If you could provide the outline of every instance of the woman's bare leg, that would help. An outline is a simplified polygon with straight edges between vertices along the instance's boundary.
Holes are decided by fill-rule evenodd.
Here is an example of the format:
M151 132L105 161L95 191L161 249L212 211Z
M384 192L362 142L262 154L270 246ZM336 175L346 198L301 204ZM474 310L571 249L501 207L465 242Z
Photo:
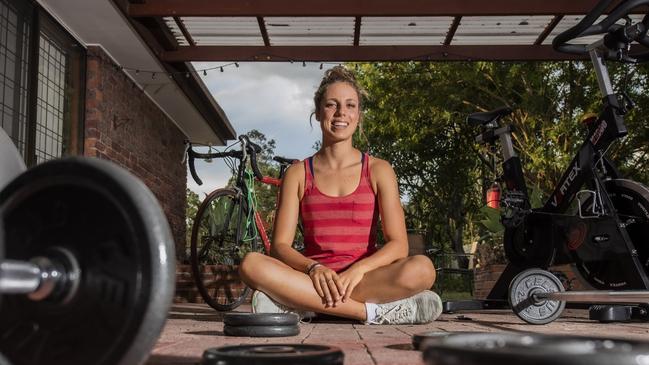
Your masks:
M326 307L323 300L317 293L309 276L293 269L275 258L255 253L251 253L246 256L240 267L240 274L243 281L252 288L263 291L277 301L290 307L349 318L361 320L366 320L365 302L378 303L383 303L405 298L432 287L435 279L435 270L431 261L425 256L421 255L402 258L389 265L368 272L352 292L351 298L344 303L339 303L334 307Z
M267 294L275 300L289 307L365 321L366 317L365 304L351 299L334 307L325 307L323 300L317 293L309 276L294 269L274 258L257 253L248 253L240 266L239 272L242 279L251 288L259 290Z
M416 255L403 258L396 261L391 264L381 267L366 273L361 281L352 292L351 298L359 302L384 303L409 297L422 291L430 289L433 285L436 278L436 272L432 262L429 258L423 255Z

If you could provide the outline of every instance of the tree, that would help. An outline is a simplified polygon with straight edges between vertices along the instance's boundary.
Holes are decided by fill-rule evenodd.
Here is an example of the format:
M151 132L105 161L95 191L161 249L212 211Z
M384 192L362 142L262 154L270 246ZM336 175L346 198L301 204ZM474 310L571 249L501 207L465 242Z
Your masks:
M448 241L454 252L463 253L462 245L480 233L465 231L468 221L480 220L479 206L484 205L484 190L491 177L489 157L473 139L479 132L479 126L468 125L465 120L469 113L488 110L507 105L516 111L505 121L515 126L514 142L523 164L527 182L547 195L558 181L563 171L583 140L586 130L578 121L586 111L599 111L601 105L599 92L592 67L585 62L523 63L489 62L457 62L437 63L406 62L357 65L358 76L371 98L366 103L364 130L367 139L357 138L370 152L391 162L398 177L403 196L408 198L406 213L409 228L426 228L430 241L442 248ZM625 118L630 131L629 136L611 149L610 155L621 164L621 171L646 183L649 179L649 162L646 157L648 150L649 124L639 118L647 112L649 97L646 92L648 68L644 66L633 67L611 64L615 85L626 76L628 93L638 101L636 109Z
M194 217L196 216L200 202L199 195L187 188L186 191L187 201L185 218L186 224L186 232L185 247L182 253L182 257L176 258L181 262L187 262L189 255L189 249L190 249L192 229Z

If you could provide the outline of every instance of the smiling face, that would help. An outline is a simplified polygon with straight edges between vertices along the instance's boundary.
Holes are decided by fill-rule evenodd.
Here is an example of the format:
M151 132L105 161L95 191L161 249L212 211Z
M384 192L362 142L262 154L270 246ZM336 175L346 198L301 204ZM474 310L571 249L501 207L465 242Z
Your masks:
M351 138L358 125L360 119L359 96L355 88L347 82L334 82L328 86L316 113L316 119L320 122L323 135L323 142L335 142Z

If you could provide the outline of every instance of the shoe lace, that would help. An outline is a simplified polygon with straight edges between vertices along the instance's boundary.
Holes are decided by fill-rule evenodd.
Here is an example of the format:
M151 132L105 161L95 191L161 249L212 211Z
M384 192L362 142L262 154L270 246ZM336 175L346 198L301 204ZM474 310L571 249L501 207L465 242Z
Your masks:
M376 311L381 313L377 313L377 316L375 318L375 322L380 324L401 323L405 322L411 318L413 311L411 307L407 305L397 304L388 309L384 311L380 308Z

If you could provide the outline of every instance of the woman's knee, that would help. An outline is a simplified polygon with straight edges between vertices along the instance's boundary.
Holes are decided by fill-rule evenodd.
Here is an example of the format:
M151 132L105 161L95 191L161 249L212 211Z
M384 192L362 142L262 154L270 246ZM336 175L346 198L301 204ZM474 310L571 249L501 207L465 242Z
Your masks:
M409 256L402 266L399 275L397 275L397 284L411 291L416 292L423 290L430 289L434 283L436 275L436 271L432 262L429 258L423 255Z
M248 252L244 257L239 267L239 274L242 280L249 283L255 280L255 273L260 272L259 268L262 266L266 258L266 256L260 253L254 252Z

